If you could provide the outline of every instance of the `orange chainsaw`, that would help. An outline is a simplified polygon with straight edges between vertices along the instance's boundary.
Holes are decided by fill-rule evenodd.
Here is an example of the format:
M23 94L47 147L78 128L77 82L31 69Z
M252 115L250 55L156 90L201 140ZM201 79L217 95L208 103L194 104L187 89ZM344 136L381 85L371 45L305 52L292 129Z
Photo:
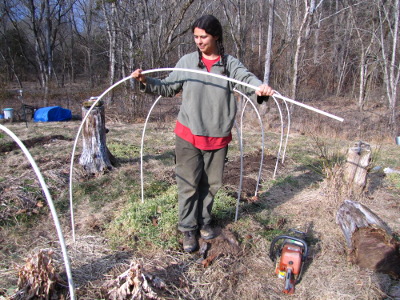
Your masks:
M296 236L284 235L276 236L271 243L270 250L270 257L272 261L276 263L275 273L281 278L285 280L283 292L287 294L293 294L295 289L295 284L299 283L301 278L304 263L308 254L308 248L306 242L302 239ZM292 230L298 235L305 235L302 231Z

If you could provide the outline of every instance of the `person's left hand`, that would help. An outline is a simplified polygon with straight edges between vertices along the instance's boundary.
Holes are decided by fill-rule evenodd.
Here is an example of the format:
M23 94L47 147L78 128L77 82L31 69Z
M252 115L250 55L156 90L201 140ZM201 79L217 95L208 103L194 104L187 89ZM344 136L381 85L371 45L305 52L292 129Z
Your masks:
M268 85L267 84L263 84L259 86L255 93L259 96L272 96L274 94L274 90Z

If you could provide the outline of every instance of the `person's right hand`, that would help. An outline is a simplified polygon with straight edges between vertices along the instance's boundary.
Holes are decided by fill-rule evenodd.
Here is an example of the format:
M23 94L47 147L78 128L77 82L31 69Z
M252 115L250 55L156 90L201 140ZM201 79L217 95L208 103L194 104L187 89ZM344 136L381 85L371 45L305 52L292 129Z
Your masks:
M146 78L142 73L143 70L141 69L136 69L131 75L131 77L139 81L144 84L146 83Z

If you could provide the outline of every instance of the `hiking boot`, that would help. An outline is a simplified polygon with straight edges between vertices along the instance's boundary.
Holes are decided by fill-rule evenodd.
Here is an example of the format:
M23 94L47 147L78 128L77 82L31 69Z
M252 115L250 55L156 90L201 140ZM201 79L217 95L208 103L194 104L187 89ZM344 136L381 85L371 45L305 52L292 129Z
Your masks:
M207 225L203 225L200 230L201 237L206 240L212 239L216 237L217 235L217 234L213 228L208 224Z
M194 230L192 231L186 231L182 233L184 233L183 246L184 251L189 253L195 251L198 247L198 242L196 236L196 231Z

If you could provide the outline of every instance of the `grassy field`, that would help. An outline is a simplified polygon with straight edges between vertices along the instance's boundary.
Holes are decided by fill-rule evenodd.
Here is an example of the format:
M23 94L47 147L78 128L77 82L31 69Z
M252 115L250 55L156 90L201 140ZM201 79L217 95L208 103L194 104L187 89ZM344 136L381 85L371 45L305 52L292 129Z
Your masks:
M284 283L274 275L274 264L268 256L271 239L293 228L306 232L310 251L303 277L291 299L399 299L400 295L400 283L388 275L375 273L347 263L345 239L335 220L336 212L346 197L338 188L344 182L340 172L345 163L348 149L361 139L371 144L373 158L369 167L368 183L363 193L356 198L383 219L394 232L400 232L400 173L385 174L384 168L400 169L400 148L390 139L371 130L360 133L351 130L352 114L347 112L348 124L341 125L315 117L299 117L295 119L284 162L279 164L275 178L273 176L280 137L277 117L271 117L265 125L264 162L257 197L254 196L260 160L261 138L259 125L251 116L245 121L243 186L239 208L239 218L235 223L235 215L240 168L240 154L236 134L229 150L224 186L217 194L213 212L215 225L235 240L234 250L224 252L205 266L203 253L186 254L182 252L181 235L177 230L177 199L174 170L174 122L149 124L144 145L144 202L142 203L140 172L140 146L143 124L128 124L108 120L107 146L118 162L111 171L95 176L88 176L78 162L82 145L79 141L72 175L75 242L72 236L69 199L69 170L73 145L80 121L60 123L4 123L8 128L29 145L29 149L44 177L55 204L68 248L78 299L107 299L108 283L128 269L131 262L140 263L142 272L149 278L157 278L164 284L151 286L160 299L287 299L281 291ZM54 250L53 263L60 274L65 277L59 242L45 197L30 164L5 133L0 133L0 299L7 299L16 291L18 280L18 271L28 258L34 255L41 249ZM274 116L274 111L269 111L268 116Z

